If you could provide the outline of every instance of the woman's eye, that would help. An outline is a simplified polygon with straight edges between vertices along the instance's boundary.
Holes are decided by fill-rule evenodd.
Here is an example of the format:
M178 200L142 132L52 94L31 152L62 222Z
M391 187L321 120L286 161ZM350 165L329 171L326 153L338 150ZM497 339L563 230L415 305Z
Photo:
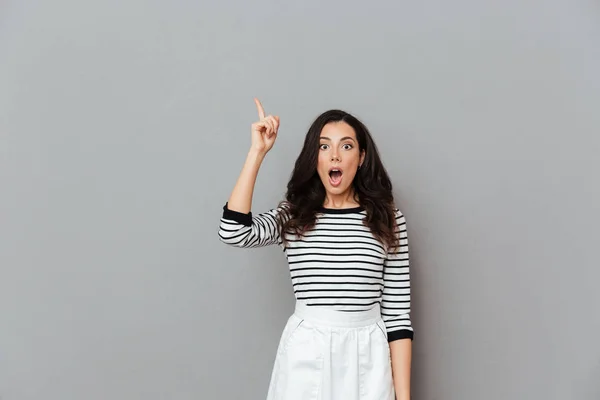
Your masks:
M348 150L352 149L352 145L350 144L345 144L344 147L347 151Z
M329 145L325 144L321 144L320 147L321 150L325 150L325 148Z

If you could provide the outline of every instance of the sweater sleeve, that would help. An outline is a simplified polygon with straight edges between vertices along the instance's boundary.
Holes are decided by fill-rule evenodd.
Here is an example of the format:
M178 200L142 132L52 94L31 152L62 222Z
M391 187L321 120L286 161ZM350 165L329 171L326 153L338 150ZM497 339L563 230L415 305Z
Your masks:
M277 221L277 214L282 211L281 207L267 211L257 215L252 215L252 212L246 213L242 213L228 209L228 202L223 208L223 213L220 222L218 235L221 241L232 246L242 248L253 248L266 246L275 244L282 245L280 230Z
M382 302L382 317L387 329L389 342L400 339L413 339L413 329L410 316L411 302L411 295L409 265L409 255L407 231L405 218L401 211L396 208L396 234L399 235L400 243L399 248L388 252L384 265L384 284Z

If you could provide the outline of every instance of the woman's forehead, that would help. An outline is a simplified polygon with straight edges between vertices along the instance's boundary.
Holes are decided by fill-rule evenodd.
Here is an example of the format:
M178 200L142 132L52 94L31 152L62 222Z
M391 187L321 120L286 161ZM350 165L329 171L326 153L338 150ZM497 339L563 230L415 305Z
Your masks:
M339 141L344 139L349 138L356 140L356 135L354 129L348 124L344 122L338 122L334 123L329 123L324 126L322 130L320 135L321 139L327 140L334 140Z

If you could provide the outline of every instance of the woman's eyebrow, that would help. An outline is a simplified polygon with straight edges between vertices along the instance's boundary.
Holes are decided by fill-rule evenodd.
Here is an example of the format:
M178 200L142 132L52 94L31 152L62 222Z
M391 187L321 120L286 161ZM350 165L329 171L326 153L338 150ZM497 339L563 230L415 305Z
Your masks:
M355 140L351 137L346 136L339 140L341 141L348 140L348 139L353 141ZM332 140L328 137L323 136L321 137L320 138L320 139L327 140Z

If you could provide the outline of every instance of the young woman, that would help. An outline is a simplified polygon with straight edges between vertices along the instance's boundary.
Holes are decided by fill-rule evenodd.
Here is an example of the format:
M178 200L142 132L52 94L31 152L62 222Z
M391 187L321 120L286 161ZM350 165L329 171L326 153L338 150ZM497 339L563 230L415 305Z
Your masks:
M286 254L296 299L296 306L283 331L277 352L267 396L267 400L408 400L410 396L410 380L413 331L410 316L410 287L407 230L404 216L394 204L391 183L368 129L355 117L340 110L330 110L319 116L310 126L287 188L286 199L273 209L256 215L251 213L253 191L260 165L276 140L280 122L279 116L265 115L262 104L255 98L260 120L252 124L252 144L240 176L223 210L219 231L220 240L235 247L251 248L276 244Z

